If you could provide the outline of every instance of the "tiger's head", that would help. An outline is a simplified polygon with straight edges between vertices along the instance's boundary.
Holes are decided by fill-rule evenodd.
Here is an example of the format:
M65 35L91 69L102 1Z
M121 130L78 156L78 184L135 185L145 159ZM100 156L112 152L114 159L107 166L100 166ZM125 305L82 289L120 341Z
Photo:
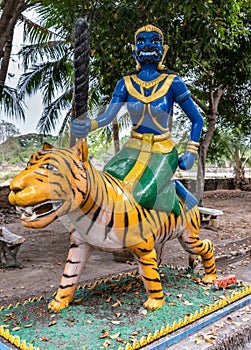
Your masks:
M78 208L84 200L87 185L86 176L86 168L88 165L87 157L88 153L86 141L79 141L74 147L69 149L63 148L56 148L46 143L41 151L33 153L25 169L12 180L10 187L9 201L21 214L21 222L25 227L34 228L41 228L46 226L61 216Z

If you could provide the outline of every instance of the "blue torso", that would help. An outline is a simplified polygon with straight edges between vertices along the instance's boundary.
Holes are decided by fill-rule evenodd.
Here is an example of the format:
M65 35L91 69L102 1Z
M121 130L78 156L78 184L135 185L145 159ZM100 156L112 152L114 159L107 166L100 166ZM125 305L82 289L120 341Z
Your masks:
M159 134L163 133L163 129L167 129L168 121L174 102L179 102L179 96L184 95L186 99L190 96L190 94L182 80L176 76L173 81L169 89L165 95L149 103L147 107L144 111L144 103L131 95L126 88L124 79L121 79L117 85L113 95L114 103L117 98L127 103L127 107L132 121L133 126L138 133L150 133ZM154 86L149 89L144 88L144 96L149 96L153 93ZM140 87L136 82L132 80L133 87L140 93L141 92ZM157 84L156 92L164 85L164 80ZM144 112L144 118L138 126L138 124L142 118L142 113ZM139 74L138 77L143 80L142 75ZM152 81L148 80L144 79L144 81ZM152 120L155 119L156 123Z

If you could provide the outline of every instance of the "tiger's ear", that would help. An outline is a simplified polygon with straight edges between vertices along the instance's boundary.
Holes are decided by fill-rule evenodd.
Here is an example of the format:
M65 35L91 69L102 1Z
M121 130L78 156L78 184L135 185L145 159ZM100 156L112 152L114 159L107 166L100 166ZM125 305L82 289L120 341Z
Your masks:
M78 153L79 155L81 160L84 161L84 162L88 160L88 148L87 144L86 139L80 139L76 144L74 147Z
M48 150L54 148L54 146L46 142L43 144L43 146L42 150Z

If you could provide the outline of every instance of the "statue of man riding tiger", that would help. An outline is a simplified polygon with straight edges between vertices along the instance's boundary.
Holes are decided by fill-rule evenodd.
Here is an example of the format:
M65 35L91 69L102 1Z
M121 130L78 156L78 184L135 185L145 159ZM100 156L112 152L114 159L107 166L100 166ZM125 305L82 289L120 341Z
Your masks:
M81 140L71 149L55 148L46 144L42 150L33 154L25 170L15 177L10 186L11 192L9 196L10 203L16 206L22 214L21 221L24 226L35 228L44 227L63 215L68 215L73 225L71 232L71 245L60 285L54 300L49 305L49 310L57 312L68 306L72 300L82 272L93 249L99 249L111 252L127 250L133 254L138 264L148 297L144 305L148 309L154 310L162 306L164 299L158 267L165 241L176 238L190 255L191 264L195 255L201 256L205 271L204 283L212 283L216 278L216 272L212 241L199 239L200 218L196 200L178 180L170 180L178 166L186 170L193 166L199 145L199 140L203 124L203 119L193 102L190 93L181 78L173 72L164 69L163 63L168 47L164 43L164 36L162 31L154 25L146 25L136 30L133 54L137 62L136 73L126 76L118 82L107 110L95 119L72 119L72 132L76 138L85 138L91 131L109 124L115 117L125 103L132 121L131 137L122 148L105 166L102 172L97 171L88 160L86 140ZM169 117L175 101L191 120L192 126L186 154L179 158L177 150L167 127Z

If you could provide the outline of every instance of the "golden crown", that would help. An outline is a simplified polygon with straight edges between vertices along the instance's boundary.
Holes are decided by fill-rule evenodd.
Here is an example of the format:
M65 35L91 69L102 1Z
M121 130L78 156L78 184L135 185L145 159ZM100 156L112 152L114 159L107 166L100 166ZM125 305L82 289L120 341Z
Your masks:
M136 38L139 33L144 32L156 32L160 34L162 38L162 43L164 40L164 35L160 28L157 27L151 24L148 24L148 25L140 27L135 33L135 41L136 43Z

